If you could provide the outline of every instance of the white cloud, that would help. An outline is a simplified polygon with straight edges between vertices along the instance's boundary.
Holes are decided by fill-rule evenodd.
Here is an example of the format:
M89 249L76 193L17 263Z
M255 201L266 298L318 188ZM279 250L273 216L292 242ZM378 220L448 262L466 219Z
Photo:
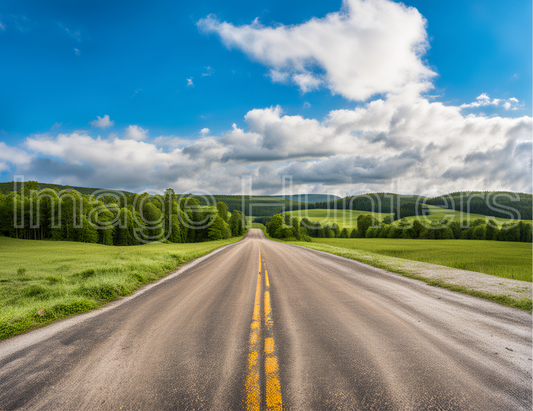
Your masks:
M129 125L125 130L124 139L140 141L146 139L149 130L145 130L140 127L137 125Z
M267 75L267 76L271 78L272 82L277 83L286 83L290 76L289 73L271 69Z
M204 128L200 131L200 135L201 134L204 136L210 133L210 130L208 128Z
M97 116L97 119L90 122L91 126L103 129L105 129L114 125L114 121L111 121L109 115L105 114L104 117Z
M432 88L431 80L436 74L421 60L428 47L425 18L414 8L384 0L367 1L363 0L344 0L341 11L329 14L323 18L314 18L299 25L270 27L261 25L257 19L251 24L239 26L217 20L216 16L211 15L197 22L199 29L208 33L213 32L218 34L227 47L239 48L251 57L270 68L270 75L275 82L288 75L305 92L313 90L322 85L351 100L366 100L375 94L402 93L407 89L416 94Z
M66 184L110 187L125 187L140 192L147 186L162 190L171 186L180 193L200 188L214 192L238 193L241 189L240 175L253 175L256 192L274 193L280 191L281 175L292 175L296 191L343 193L349 192L394 191L406 194L434 195L461 190L509 190L532 192L532 143L533 121L531 117L511 118L464 115L461 108L419 98L404 102L402 96L393 96L386 99L379 99L352 110L332 110L324 120L286 115L279 106L252 110L245 115L246 127L240 128L235 124L221 137L209 136L207 129L201 130L201 138L159 137L146 143L147 131L137 126L129 126L123 138L97 139L84 132L58 135L34 135L27 138L24 150L0 143L0 161L31 179L48 177L52 182L60 178Z
M187 80L187 87L194 87L193 80L192 82L193 77L189 78Z
M320 78L313 74L309 73L303 73L299 74L294 74L292 77L293 81L299 86L301 91L304 93L318 89L323 82Z
M206 68L205 66L206 72L204 73L202 73L202 77L206 76L210 76L214 73L214 69L212 67L208 66Z
M77 56L81 56L81 51L79 49L75 48L74 49L75 53Z
M475 102L463 104L459 107L463 109L468 108L476 108L490 106L501 106L507 110L517 110L519 105L519 100L513 97L506 100L504 99L492 99L485 93L483 93L477 97Z
M303 108L310 108L311 106L311 104L310 103L306 101L305 103L304 101Z
M17 164L26 163L30 161L33 156L25 151L18 148L9 146L3 142L0 141L0 161L4 161L7 163L12 163Z

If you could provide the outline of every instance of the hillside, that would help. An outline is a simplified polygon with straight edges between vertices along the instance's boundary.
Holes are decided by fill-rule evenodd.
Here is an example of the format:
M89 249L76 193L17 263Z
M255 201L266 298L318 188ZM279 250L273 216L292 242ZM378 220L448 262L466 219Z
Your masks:
M498 192L456 192L426 200L427 204L454 210L494 217L498 217L506 219L512 218L526 220L532 220L532 194L508 192Z

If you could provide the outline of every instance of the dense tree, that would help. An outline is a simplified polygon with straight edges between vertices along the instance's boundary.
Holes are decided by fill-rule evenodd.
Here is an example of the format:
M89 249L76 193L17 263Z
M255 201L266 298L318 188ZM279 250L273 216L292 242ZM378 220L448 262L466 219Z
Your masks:
M228 222L228 208L226 204L220 201L216 203L216 207L218 211L218 215L221 217L224 222Z

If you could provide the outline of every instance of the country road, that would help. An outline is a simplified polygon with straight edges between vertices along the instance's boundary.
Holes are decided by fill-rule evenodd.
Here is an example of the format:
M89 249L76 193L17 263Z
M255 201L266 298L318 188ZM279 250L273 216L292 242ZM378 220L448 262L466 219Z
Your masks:
M459 294L337 256L267 240L260 230L251 230L245 239L211 254L172 277L96 312L85 314L0 342L0 410L23 409L67 410L192 410L283 409L306 410L442 410L465 409L490 410L532 409L532 314L466 295Z

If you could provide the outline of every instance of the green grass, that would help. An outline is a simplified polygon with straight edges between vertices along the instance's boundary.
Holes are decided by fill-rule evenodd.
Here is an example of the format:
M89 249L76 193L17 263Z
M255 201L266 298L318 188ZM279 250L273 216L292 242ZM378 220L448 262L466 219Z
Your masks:
M162 277L179 266L224 245L236 242L241 238L209 242L188 244L165 244L157 243L139 246L117 247L71 242L62 242L23 240L0 237L0 340L69 316L94 309L108 302L129 294L141 286ZM44 315L39 315L38 311L44 309Z
M300 219L306 217L311 220L318 221L322 224L331 224L336 223L341 229L344 228L352 229L357 227L357 218L361 215L368 215L373 213L366 211L355 210L317 209L310 209L312 210L291 211L290 214ZM453 219L453 221L461 222L465 219L472 222L478 219L494 219L499 226L508 221L507 219L489 217L478 214L460 213L459 211L444 209L434 206L429 205L430 214L426 218L430 221L439 221L447 217ZM381 221L389 213L374 213L374 217ZM416 217L408 217L409 221Z
M377 254L417 261L430 263L488 274L500 277L532 282L532 251L531 244L525 243L476 240L453 240L393 239L323 239L313 238L313 243L322 243L337 247L366 251Z
M496 217L490 217L483 215L479 214L467 213L462 213L459 211L441 208L436 206L428 205L430 213L426 218L430 221L439 221L448 218L454 221L461 222L466 219L470 222L472 222L478 219L487 220L493 220L500 226L509 221L509 219L502 218ZM409 221L416 217L408 217ZM527 220L522 221L531 223L531 221Z
M331 225L335 223L341 228L353 228L357 227L357 220L358 216L372 214L368 211L350 210L339 210L333 209L329 210L325 209L310 209L312 210L292 211L290 213L291 215L300 219L306 217L311 220L318 221L323 225L327 224ZM374 216L381 221L389 213L375 213Z

